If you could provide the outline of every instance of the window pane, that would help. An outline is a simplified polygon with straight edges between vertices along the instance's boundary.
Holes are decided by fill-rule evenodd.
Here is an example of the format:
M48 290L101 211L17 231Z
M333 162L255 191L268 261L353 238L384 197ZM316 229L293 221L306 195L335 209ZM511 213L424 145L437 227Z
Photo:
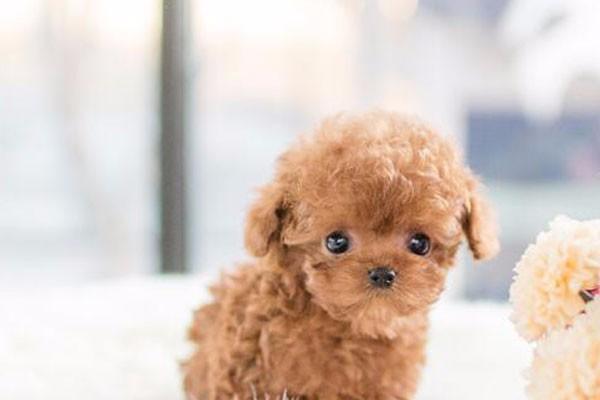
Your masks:
M23 0L4 4L0 25L0 52L3 61L0 70L0 210L0 282L9 273L14 282L63 282L147 271L153 269L154 241L155 124L156 51L158 5L155 1L137 0L119 1Z

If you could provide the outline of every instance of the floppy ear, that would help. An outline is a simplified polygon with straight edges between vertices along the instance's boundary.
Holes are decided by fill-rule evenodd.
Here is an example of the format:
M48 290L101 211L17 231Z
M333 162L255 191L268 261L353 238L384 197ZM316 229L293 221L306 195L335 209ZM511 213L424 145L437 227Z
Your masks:
M245 247L253 256L260 257L265 256L268 252L270 245L277 237L280 233L281 227L281 219L283 216L283 192L277 184L272 184L262 188L258 198L251 207L247 215L245 231Z
M469 190L465 205L465 212L463 216L463 229L468 241L469 247L473 255L476 260L483 260L493 258L498 252L500 247L497 235L497 228L495 215L490 205L487 200L480 192L479 183L475 178L471 178L469 185Z

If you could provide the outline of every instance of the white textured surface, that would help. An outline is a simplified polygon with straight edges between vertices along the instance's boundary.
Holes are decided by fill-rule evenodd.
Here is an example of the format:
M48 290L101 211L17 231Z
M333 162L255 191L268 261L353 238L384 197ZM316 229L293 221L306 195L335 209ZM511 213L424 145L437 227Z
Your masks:
M0 399L15 400L143 400L182 400L177 362L189 351L184 339L191 309L207 299L204 278L153 278L110 282L82 287L40 290L1 291L0 299ZM529 360L529 349L516 335L512 326L507 320L508 308L500 305L453 303L435 306L428 365L418 400L517 400L523 398L521 371Z

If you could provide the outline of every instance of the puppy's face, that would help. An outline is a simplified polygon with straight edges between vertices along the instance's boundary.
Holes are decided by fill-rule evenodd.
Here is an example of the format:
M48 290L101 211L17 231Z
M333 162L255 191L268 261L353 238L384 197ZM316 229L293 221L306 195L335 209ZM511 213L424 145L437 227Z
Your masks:
M353 326L361 332L376 335L386 331L392 336L394 319L422 310L435 301L443 288L448 267L454 256L461 238L461 228L457 215L450 211L437 210L417 204L421 199L417 198L398 207L390 207L386 198L379 199L379 204L363 204L355 198L350 202L332 194L328 199L336 202L340 208L338 212L329 207L313 209L309 218L313 223L308 230L297 237L290 231L287 239L291 242L289 251L302 261L302 270L306 277L305 286L312 295L314 301L336 319L353 321ZM361 187L360 182L353 182L357 187Z
M246 246L256 255L261 256L273 249L284 255L291 268L299 268L304 278L304 285L314 301L335 319L349 321L354 330L365 335L393 337L401 326L403 317L425 309L437 299L444 286L447 271L453 260L462 238L465 233L477 259L490 256L496 251L497 245L485 203L475 192L475 181L459 161L450 145L421 125L411 124L393 115L378 113L352 119L328 120L315 135L303 141L281 157L276 181L264 189L262 197L250 212L246 235Z

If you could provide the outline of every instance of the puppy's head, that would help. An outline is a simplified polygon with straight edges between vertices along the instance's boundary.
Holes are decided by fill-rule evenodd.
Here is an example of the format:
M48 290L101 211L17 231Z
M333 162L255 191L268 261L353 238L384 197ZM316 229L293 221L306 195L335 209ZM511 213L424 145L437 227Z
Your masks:
M350 321L354 330L362 334L394 337L404 316L425 309L436 300L443 288L448 267L452 264L461 240L465 235L476 260L491 257L498 249L493 223L487 204L478 192L477 182L468 169L464 167L450 144L423 125L392 114L377 112L355 117L339 116L325 121L314 135L303 138L280 158L274 182L264 188L249 214L246 229L246 246L253 255L260 257L274 251L287 258L284 267L300 269L305 280L304 285L314 301L336 319Z

